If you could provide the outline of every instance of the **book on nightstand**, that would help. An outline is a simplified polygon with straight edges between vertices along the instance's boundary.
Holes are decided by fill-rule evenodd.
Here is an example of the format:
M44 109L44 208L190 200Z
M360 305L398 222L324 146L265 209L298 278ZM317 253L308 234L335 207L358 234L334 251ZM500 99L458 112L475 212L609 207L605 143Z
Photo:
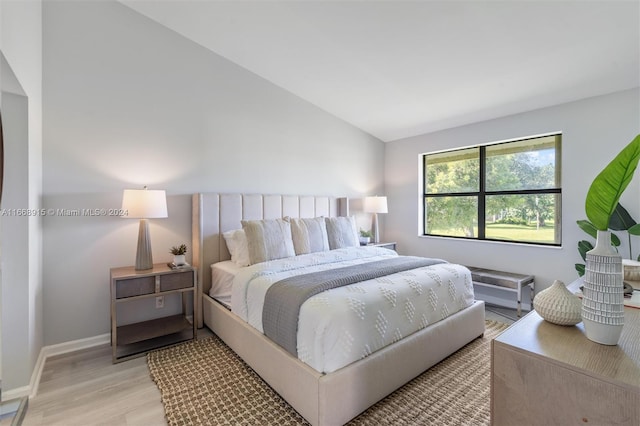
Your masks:
M192 267L191 266L191 265L187 263L179 265L176 265L176 264L172 262L168 262L167 265L167 266L173 270L187 269Z

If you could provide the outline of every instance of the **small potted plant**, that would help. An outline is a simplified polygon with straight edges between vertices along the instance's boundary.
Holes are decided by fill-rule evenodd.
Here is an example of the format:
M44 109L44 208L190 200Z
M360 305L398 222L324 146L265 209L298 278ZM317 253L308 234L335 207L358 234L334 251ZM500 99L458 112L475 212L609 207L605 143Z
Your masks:
M173 260L174 265L179 266L185 265L186 263L185 255L187 251L187 247L184 243L179 246L173 246L170 251L170 253L174 255L174 262Z
M359 236L360 245L365 245L369 244L370 240L372 236L371 231L367 230L360 229L360 238Z

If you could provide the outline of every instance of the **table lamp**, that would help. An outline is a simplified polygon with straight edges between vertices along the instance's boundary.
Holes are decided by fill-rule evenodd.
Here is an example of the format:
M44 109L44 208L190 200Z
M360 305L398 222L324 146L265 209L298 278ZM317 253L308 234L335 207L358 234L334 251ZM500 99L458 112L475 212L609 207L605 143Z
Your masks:
M140 219L135 267L135 270L147 270L153 268L153 264L150 235L148 223L148 219L168 217L166 201L166 194L164 190L148 190L146 186L141 190L129 189L125 189L123 194L122 209L127 212L123 217Z
M377 213L388 213L387 202L387 196L371 196L369 197L365 197L364 202L364 211L373 214L372 219L372 226L371 230L374 243L380 243L380 238L379 231Z

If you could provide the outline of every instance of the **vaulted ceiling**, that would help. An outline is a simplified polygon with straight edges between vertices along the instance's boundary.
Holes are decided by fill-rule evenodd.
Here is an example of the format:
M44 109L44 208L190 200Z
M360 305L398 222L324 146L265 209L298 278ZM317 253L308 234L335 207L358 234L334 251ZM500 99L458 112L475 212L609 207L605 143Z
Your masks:
M640 1L596 1L274 1L120 0L127 6L384 141L389 141L640 86Z

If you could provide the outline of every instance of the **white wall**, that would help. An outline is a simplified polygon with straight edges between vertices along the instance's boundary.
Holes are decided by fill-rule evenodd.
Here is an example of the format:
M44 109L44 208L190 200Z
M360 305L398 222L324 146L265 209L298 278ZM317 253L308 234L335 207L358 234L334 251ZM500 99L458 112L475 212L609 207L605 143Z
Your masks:
M584 202L589 185L610 160L640 132L640 91L635 89L461 127L387 143L385 155L385 182L390 212L386 216L386 240L397 240L399 251L405 254L441 257L458 263L536 275L536 290L542 290L558 279L568 284L578 277L573 264L583 262L577 251L577 241L589 237L577 227L576 220L585 219ZM418 236L418 206L421 200L418 191L419 176L418 159L421 153L467 146L551 132L562 131L562 248L556 248L504 243L497 243ZM640 177L638 172L620 201L635 219L640 222ZM490 292L489 296L513 301L515 297L504 292ZM640 241L635 237L635 257L640 251ZM628 251L625 245L620 251L624 256Z
M4 87L7 77L4 72L0 79L1 90L15 92L18 85L22 93L17 99L10 95L2 97L2 107L11 109L10 119L3 122L5 129L11 133L11 139L4 142L10 144L6 153L5 162L12 167L7 169L5 185L8 197L7 202L17 202L11 207L36 209L41 206L42 184L42 6L40 0L13 1L3 0L0 4L0 49L4 58L3 68L12 72L10 87ZM26 389L43 341L42 309L42 221L38 217L12 217L2 221L2 292L4 297L2 301L2 360L3 398L10 398L21 393L20 389ZM2 207L9 207L3 199Z
M330 194L354 197L383 192L384 144L380 141L114 1L74 2L45 2L43 9L44 35L44 202L46 208L120 208L122 190L147 184L152 188L168 190L169 218L150 221L155 262L170 260L169 247L183 242L190 244L190 193L202 191L302 194ZM134 263L138 221L111 217L55 217L44 220L44 300L45 344L54 344L109 332L109 268Z

